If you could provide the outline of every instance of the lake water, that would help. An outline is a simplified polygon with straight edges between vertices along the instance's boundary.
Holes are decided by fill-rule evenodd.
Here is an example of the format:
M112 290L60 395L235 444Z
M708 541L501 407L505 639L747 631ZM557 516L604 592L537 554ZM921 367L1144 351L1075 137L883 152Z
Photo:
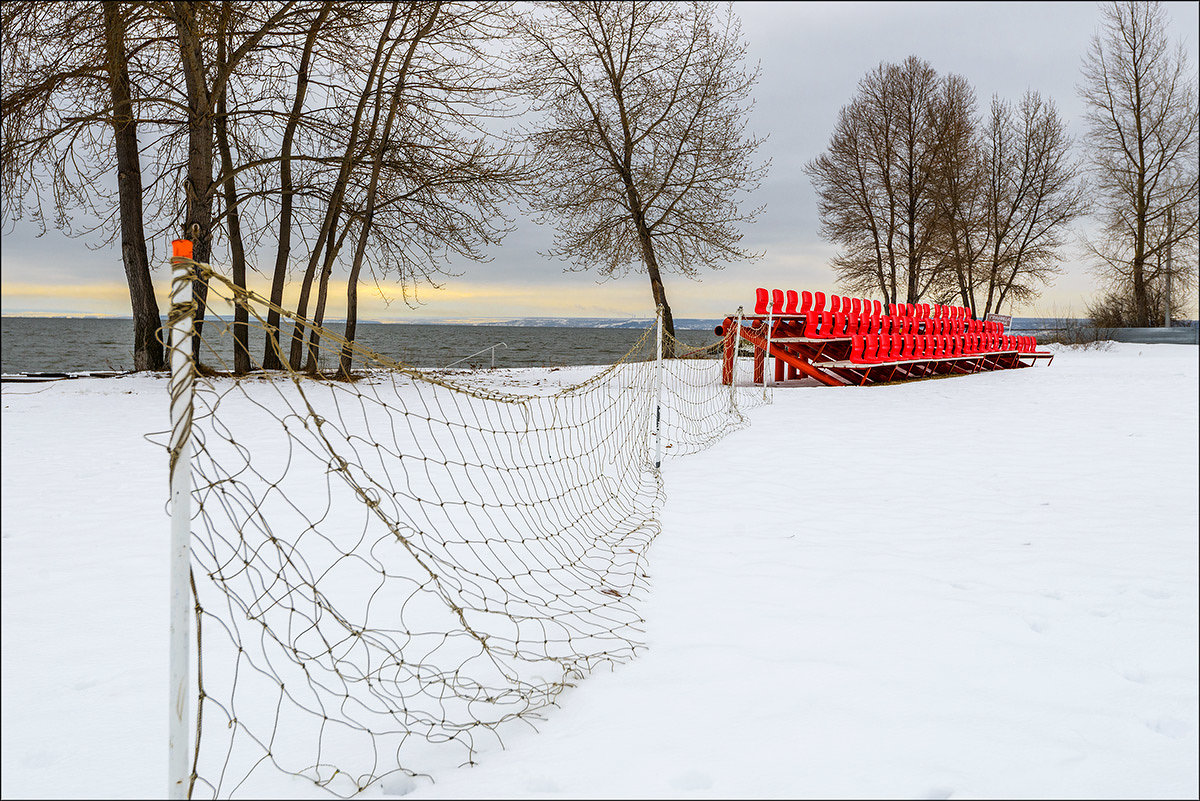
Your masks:
M367 347L397 361L422 368L443 367L499 342L508 346L495 348L496 367L523 367L609 364L626 353L651 323L647 321L596 320L608 328L554 325L483 325L409 324L365 322L358 325L358 340ZM0 321L0 364L4 373L45 372L121 371L132 369L132 319L2 317ZM715 342L713 328L720 320L678 319L676 334L681 341L697 347ZM1030 334L1055 328L1061 321L1050 318L1013 318L1012 330ZM489 351L463 361L458 367L486 367L492 365ZM251 350L255 361L261 358L263 347L262 333L251 329ZM322 370L334 366L336 354L325 353ZM227 333L223 341L229 343L221 357L231 362L231 339ZM220 361L205 353L202 360L219 367ZM333 330L340 330L341 323L334 323Z
M496 367L562 366L611 363L626 353L640 338L645 328L607 328L359 323L357 340L367 347L397 361L419 367L443 367L499 342L508 346L495 348ZM133 322L128 319L47 318L5 317L0 320L0 362L4 373L35 372L73 372L132 369ZM705 330L677 330L677 336L683 342L700 347L717 340L710 327ZM263 335L251 328L251 351L255 360L262 358ZM492 365L489 351L456 365L483 367ZM231 361L232 341L227 334L223 339L228 345L221 357ZM202 360L218 367L219 362L206 353ZM324 368L336 362L336 354L329 353Z

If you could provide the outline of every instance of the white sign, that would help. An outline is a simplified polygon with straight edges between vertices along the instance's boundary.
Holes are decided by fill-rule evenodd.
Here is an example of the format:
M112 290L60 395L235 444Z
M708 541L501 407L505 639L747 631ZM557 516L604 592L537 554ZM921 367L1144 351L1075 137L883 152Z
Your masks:
M996 313L989 313L986 317L986 322L999 322L1006 328L1010 327L1012 319L1011 316L995 314Z

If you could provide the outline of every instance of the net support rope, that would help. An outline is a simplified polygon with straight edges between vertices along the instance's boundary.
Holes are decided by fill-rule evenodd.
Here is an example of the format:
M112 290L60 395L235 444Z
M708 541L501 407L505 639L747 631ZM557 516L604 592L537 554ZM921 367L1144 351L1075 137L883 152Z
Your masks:
M431 766L472 763L483 738L497 740L514 721L534 722L569 686L599 667L627 662L644 646L641 602L650 584L646 550L659 532L664 480L654 462L696 453L747 423L745 409L763 402L762 393L721 383L721 342L695 347L648 328L626 355L568 387L545 381L546 371L487 371L466 377L401 364L234 285L208 265L176 257L176 281L207 281L210 300L200 348L211 367L191 363L190 337L173 336L172 355L188 355L184 378L170 381L173 428L166 443L173 475L181 458L190 463L190 576L197 655L191 666L196 722L187 797L270 796L282 771L346 798L394 777L424 776ZM234 376L220 354L232 351L233 325L221 310L245 307L256 338L267 342L267 312L275 311L302 335L313 331L326 354L354 356L355 374L336 378L286 367ZM196 308L180 301L171 306L170 323L189 322ZM662 338L683 358L660 359Z

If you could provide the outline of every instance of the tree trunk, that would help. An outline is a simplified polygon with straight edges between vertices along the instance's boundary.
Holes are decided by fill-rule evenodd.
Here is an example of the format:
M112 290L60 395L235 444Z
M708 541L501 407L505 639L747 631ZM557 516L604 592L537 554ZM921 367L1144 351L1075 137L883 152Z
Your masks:
M644 213L639 195L630 174L627 170L622 177L625 182L627 198L630 205L644 260L651 285L652 293L656 308L662 310L662 322L664 334L670 334L663 337L663 358L673 358L675 335L672 312L666 298L660 272L654 252L651 232L645 222Z
M118 3L103 3L110 92L114 110L113 122L117 169L118 194L120 207L122 259L128 283L134 324L134 371L161 370L165 367L163 345L159 338L161 319L151 280L143 224L143 187L141 178L136 125L134 120L124 40L125 30L123 11Z
M232 264L232 280L235 286L242 289L246 289L246 262L239 215L239 207L231 148L229 143L226 92L222 90L216 101L215 133L224 177L224 187L225 209ZM234 342L234 373L247 374L251 369L248 338L248 309L244 303L235 301L233 334ZM218 63L224 65L226 49L225 37L223 33L218 45Z
M205 73L202 40L192 3L179 1L172 4L188 98L188 160L185 185L187 199L182 234L192 241L195 261L205 263L211 260L212 228L211 200L212 196L213 136L212 115ZM196 305L194 316L195 335L193 345L193 357L199 364L202 333L208 288L207 280L197 279L193 285L193 299Z
M320 334L318 329L323 326L325 309L327 304L329 280L332 274L333 265L345 235L349 233L350 227L348 224L340 237L335 236L336 230L331 231L324 261L318 283L317 299L313 317L314 327L309 330L307 350L308 354L305 366L306 371L315 374L319 369L319 352Z
M1149 299L1144 272L1144 259L1136 255L1133 262L1133 294L1135 313L1134 327L1148 327L1150 323Z
M270 295L272 307L268 309L265 347L262 365L264 369L280 369L282 365L282 354L279 329L284 287L290 253L293 209L293 189L291 164L292 150L295 132L299 122L308 87L312 51L318 34L332 6L332 2L325 2L308 32L297 72L296 90L289 116L284 130L280 153L280 192L281 200L278 230L278 244Z
M360 95L339 172L316 244L313 248L301 287L298 315L302 318L305 314L318 262L326 242L332 239L337 220L341 212L344 195L351 171L355 163L362 117L377 80L382 80L382 76L399 42L399 38L391 39L390 32L397 18L398 3L393 2L364 87ZM304 326L298 320L293 329L289 358L292 369L300 370L305 338ZM390 39L391 47L385 47Z
M652 292L657 308L661 309L664 336L663 341L663 358L675 358L675 332L672 312L665 295L665 291L657 264L648 263L647 270L651 284Z
M347 281L347 305L344 338L347 343L343 348L339 362L339 376L350 379L353 360L351 345L356 338L357 314L357 287L366 247L374 216L380 175L385 154L390 144L390 137L400 106L400 100L406 86L407 75L417 48L420 43L432 29L441 9L441 2L433 4L429 19L414 33L397 73L396 86L393 92L382 134L377 142L358 241ZM394 47L381 71L380 86L382 90L382 77L391 58ZM376 128L374 120L371 129L373 133Z

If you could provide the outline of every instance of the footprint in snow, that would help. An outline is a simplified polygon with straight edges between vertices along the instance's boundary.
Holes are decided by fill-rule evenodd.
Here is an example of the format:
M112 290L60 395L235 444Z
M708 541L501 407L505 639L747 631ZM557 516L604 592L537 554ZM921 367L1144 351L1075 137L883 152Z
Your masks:
M1147 727L1157 733L1172 739L1177 739L1186 735L1190 729L1190 725L1185 721L1177 718L1169 717L1166 717L1146 722Z
M1141 684L1148 684L1150 680L1147 672L1141 669L1131 669L1122 671L1121 676L1131 682Z

